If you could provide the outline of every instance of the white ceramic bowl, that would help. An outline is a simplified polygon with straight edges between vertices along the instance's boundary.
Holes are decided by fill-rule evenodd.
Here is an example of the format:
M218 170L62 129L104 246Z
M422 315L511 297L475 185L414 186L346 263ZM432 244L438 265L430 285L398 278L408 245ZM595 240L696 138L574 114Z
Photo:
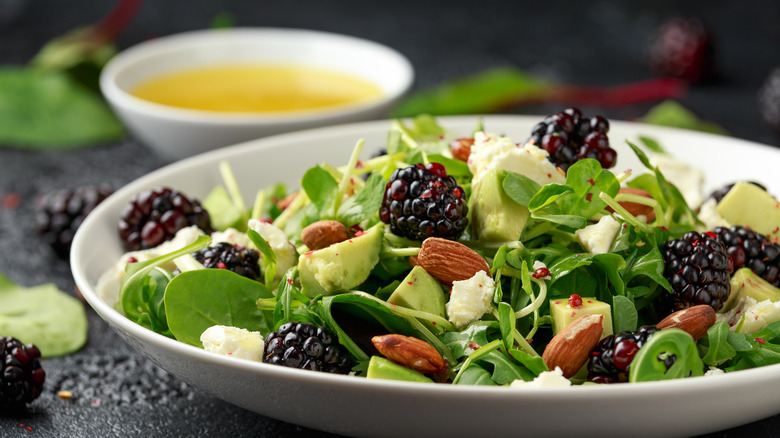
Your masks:
M158 38L141 43L118 54L105 66L100 79L101 92L131 132L163 157L169 159L179 159L216 148L273 134L332 124L370 120L385 117L388 111L410 88L414 78L413 68L405 57L391 48L369 41L343 35L307 30L272 28L238 28L196 31ZM280 114L223 113L179 108L150 102L131 95L129 91L140 83L163 74L192 68L226 63L263 63L307 66L346 73L365 79L379 86L383 94L379 99L336 108Z
M253 199L256 190L282 180L296 187L303 172L314 164L326 162L336 165L346 163L356 139L366 138L366 155L385 142L390 122L380 121L323 128L266 138L193 157L158 170L135 181L116 192L89 215L75 236L71 256L72 273L83 295L96 311L134 347L175 376L217 397L257 413L304 426L352 436L395 437L552 436L603 437L608 429L616 436L689 436L725 429L780 413L780 364L717 376L634 384L548 388L473 387L378 380L305 371L221 356L172 340L133 323L104 301L96 291L97 280L122 254L115 228L122 209L134 193L162 184L201 198L222 180L217 166L222 159L230 164L246 199ZM780 159L780 150L733 138L612 121L610 138L619 155L616 171L631 168L638 172L643 167L622 140L637 141L640 134L654 138L684 161L707 169L707 190L738 180L759 180L775 193L780 192L780 177L775 168ZM483 119L487 130L522 140L541 117L487 116ZM477 117L446 117L439 120L456 135L469 135L477 124Z

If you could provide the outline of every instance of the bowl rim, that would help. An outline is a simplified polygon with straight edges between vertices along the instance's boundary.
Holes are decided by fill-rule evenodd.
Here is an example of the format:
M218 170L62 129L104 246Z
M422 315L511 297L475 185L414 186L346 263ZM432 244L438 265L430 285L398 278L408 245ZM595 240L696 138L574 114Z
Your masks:
M114 329L143 342L198 361L274 378L291 379L302 384L325 385L336 382L347 387L403 393L421 388L420 383L413 382L358 378L351 376L311 372L219 355L165 336L136 324L106 302L91 285L87 277L84 262L87 244L84 240L85 231L98 221L100 213L89 215L75 235L70 260L72 274L87 303ZM675 391L708 391L712 379L716 379L720 390L727 389L737 391L745 384L759 380L779 379L780 364L773 364L711 377L642 382L625 385L573 385L569 387L524 387L522 391L515 391L507 387L460 385L436 385L424 386L427 392L444 395L470 394L504 399L527 399L555 401L572 398L587 400L594 395L628 396L640 387L645 394L671 394ZM220 157L237 155L251 150L283 147L286 143L317 139L322 135L336 135L340 132L361 132L382 127L389 129L390 119L342 124L275 135L226 147L216 151L205 152L171 163L131 181L111 195L109 199L127 198L132 188L143 185L174 169L196 166L202 163L218 161ZM635 129L639 126L650 127L654 132L672 134L683 138L702 137L720 141L720 135L618 120L613 120L614 127L620 126ZM469 115L465 116L441 116L436 118L445 126L481 119L492 121L529 119L538 120L541 116L517 115ZM773 149L768 145L732 137L728 141L747 149ZM101 212L115 202L103 201L93 212Z
M196 123L235 126L274 125L281 126L339 119L372 111L396 101L410 90L415 80L415 72L411 61L398 50L378 42L350 35L309 29L277 27L238 27L227 29L205 29L182 32L147 40L122 50L109 60L102 70L99 79L99 87L106 100L113 105L154 118ZM182 108L152 102L134 96L118 84L116 79L123 71L152 56L194 46L199 42L238 39L247 40L259 37L284 37L307 38L331 42L337 45L355 45L374 51L397 65L401 74L396 76L398 85L390 89L378 98L360 102L322 109L302 110L278 113L224 112Z

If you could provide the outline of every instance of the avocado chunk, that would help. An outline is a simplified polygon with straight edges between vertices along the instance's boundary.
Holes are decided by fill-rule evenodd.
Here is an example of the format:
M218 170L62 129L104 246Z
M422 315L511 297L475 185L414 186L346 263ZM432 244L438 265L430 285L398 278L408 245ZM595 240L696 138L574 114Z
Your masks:
M361 235L329 246L325 248L305 253L299 257L298 264L299 274L303 293L307 296L312 298L318 295L332 295L338 292L349 290L363 283L379 260L379 254L382 244L384 230L383 223L379 223Z
M556 334L562 330L572 322L583 315L598 314L603 315L601 339L613 334L611 307L608 303L602 302L591 297L582 297L582 305L577 307L573 307L569 305L569 300L565 298L554 299L550 300L550 311L552 318L553 333Z
M478 239L492 241L512 241L519 240L530 214L528 208L517 203L508 196L504 191L502 184L508 172L504 170L495 168L488 171L473 189L469 203L470 219L474 233Z
M434 383L433 380L418 372L395 363L382 357L376 356L372 356L369 361L366 378L381 379L421 382Z
M731 286L730 294L722 308L721 313L729 310L738 303L740 299L748 297L752 298L759 302L767 300L774 302L780 301L780 290L756 274L748 268L741 268L732 275L730 282Z
M732 225L739 225L750 228L757 232L765 235L771 240L780 236L780 203L766 191L754 184L747 182L737 182L717 205L717 212Z
M440 316L445 317L446 313L445 307L446 297L439 281L426 272L421 266L415 266L404 279L390 296L387 301L390 303Z

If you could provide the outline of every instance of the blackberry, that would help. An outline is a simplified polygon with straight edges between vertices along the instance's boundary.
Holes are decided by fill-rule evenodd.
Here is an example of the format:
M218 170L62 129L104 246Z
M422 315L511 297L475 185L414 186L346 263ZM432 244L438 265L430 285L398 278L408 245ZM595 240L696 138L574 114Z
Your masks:
M713 198L718 204L722 199L731 189L736 183L730 183L714 191L710 194L708 198ZM761 184L753 181L749 181L750 183L759 187L766 192L766 188Z
M199 201L166 187L159 187L154 189L144 191L134 196L122 212L118 227L118 232L126 250L131 251L152 248L172 238L179 229L194 225L207 233L213 232L209 214L201 205Z
M638 330L630 331L624 331L616 335L607 336L599 342L591 353L587 364L588 372L588 381L596 383L620 383L628 381L629 367L634 357L639 350L658 329L654 326L642 326ZM672 355L664 360L667 370L674 364L676 357Z
M333 335L328 329L309 323L288 322L280 326L278 331L270 333L266 339L266 349L263 361L267 363L317 371L340 374L348 374L353 366L353 361L345 349L339 344L337 336Z
M730 295L730 275L732 267L724 245L718 241L717 236L714 232L707 232L702 234L692 231L687 233L680 238L667 241L662 248L662 255L665 266L664 275L671 285L673 305L674 310L679 310L696 305L704 304L709 305L717 312Z
M732 261L734 270L746 267L750 268L754 273L776 287L780 287L780 245L769 240L766 236L744 227L736 225L729 228L723 227L717 227L712 231L717 235L717 239L726 246L726 251Z
M45 372L41 366L40 361L41 353L35 345L30 344L26 346L13 337L0 337L0 408L18 408L34 400L41 394L45 379Z
M549 153L548 159L558 167L565 171L573 164L581 159L592 158L598 160L603 168L610 168L615 165L617 154L610 146L607 134L609 130L609 123L607 119L599 115L588 118L584 117L578 108L568 108L563 111L552 114L534 126L529 140Z
M78 228L89 213L101 202L114 192L109 184L85 185L74 189L61 189L40 196L36 201L35 229L51 247L60 258L66 259L69 254L73 238Z
M776 67L770 73L765 80L758 93L758 108L763 120L776 130L780 132L780 67Z
M200 262L204 267L209 268L227 269L245 277L256 280L260 277L260 268L259 261L260 255L259 251L253 249L249 249L239 245L235 245L225 242L221 242L203 249L193 254L194 258Z
M679 78L692 84L703 81L711 77L714 69L712 40L708 31L700 20L694 18L676 17L670 19L663 23L650 43L648 52L650 68L657 74Z
M399 236L420 241L432 236L455 240L462 234L468 224L467 209L464 190L458 184L455 178L447 175L445 168L440 163L430 163L426 165L418 164L395 170L387 184L379 214L381 221L390 225L391 232Z

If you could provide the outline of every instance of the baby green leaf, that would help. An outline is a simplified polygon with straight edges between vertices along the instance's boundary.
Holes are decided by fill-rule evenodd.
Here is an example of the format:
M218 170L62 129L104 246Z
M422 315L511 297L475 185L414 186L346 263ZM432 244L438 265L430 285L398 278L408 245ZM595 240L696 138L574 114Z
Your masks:
M177 340L198 347L203 347L199 337L208 328L215 325L222 325L242 328L267 334L271 329L263 311L256 306L257 299L274 297L272 293L261 283L247 278L226 269L204 269L181 273L171 280L166 290L164 299L168 322L171 331Z
M613 296L612 309L614 325L614 332L619 333L625 330L634 330L637 328L638 318L637 310L632 301L627 297L620 295Z
M385 187L385 181L379 173L372 173L361 190L351 197L346 200L339 208L337 215L338 220L349 225L356 224L374 215L378 211L381 206Z
M524 175L509 171L506 175L502 182L502 186L507 196L519 204L527 207L536 193L543 187L533 180Z
M329 172L318 165L309 169L304 175L301 182L302 187L306 194L319 211L323 212L332 207L338 190L338 183Z
M0 332L4 336L15 337L25 344L34 343L39 349L44 357L53 357L75 352L85 344L87 337L87 320L83 305L79 300L61 291L53 284L45 284L29 288L16 285L0 273Z
M0 143L11 146L29 149L56 149L71 148L117 140L125 134L122 126L100 97L88 89L77 83L63 72L35 72L28 69L6 67L0 69Z

